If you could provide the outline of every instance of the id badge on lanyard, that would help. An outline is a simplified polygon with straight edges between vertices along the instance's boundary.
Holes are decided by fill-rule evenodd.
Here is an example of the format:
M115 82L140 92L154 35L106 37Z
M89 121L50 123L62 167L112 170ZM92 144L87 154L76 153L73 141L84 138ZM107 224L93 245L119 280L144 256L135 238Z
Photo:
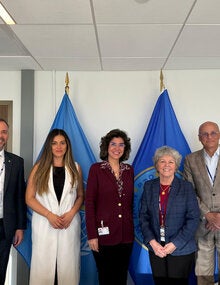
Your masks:
M165 228L162 224L160 227L160 240L164 242L165 242Z
M109 233L109 227L105 226L104 228L103 221L101 221L101 227L98 228L98 234L99 236L104 235L109 235L110 231Z

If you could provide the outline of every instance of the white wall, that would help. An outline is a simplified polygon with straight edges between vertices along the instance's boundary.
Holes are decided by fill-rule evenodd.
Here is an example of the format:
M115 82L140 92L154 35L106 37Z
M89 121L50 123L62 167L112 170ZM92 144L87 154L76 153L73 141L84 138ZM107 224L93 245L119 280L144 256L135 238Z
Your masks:
M96 157L98 160L100 137L104 135L112 128L120 128L125 130L131 138L132 146L132 151L129 162L132 162L145 132L154 107L160 93L160 71L150 71L148 72L69 72L70 99L72 103L80 123L84 131ZM163 71L165 85L168 90L171 102L182 130L193 152L201 146L197 138L198 125L207 120L212 120L220 123L220 98L219 94L220 70L197 70L193 71ZM35 160L40 150L61 102L64 93L66 72L47 72L37 71L35 75L35 139L34 152L33 156ZM13 100L13 151L19 155L20 149L20 109L21 87L21 72L0 72L0 100Z
M69 72L70 99L72 103L80 123L85 133L95 155L98 160L100 137L104 135L110 130L114 128L120 128L125 130L131 138L132 146L132 151L129 162L132 162L135 156L146 129L154 107L160 93L160 71L153 71L151 72ZM182 130L193 152L201 146L197 138L198 125L207 120L212 120L220 123L220 113L219 109L220 103L219 89L220 75L220 70L205 70L201 71L163 71L165 85L168 90L171 102ZM35 146L34 157L36 158L39 152L55 116L57 110L61 102L64 92L66 72L36 72L35 82L36 86L35 119Z
M13 123L12 130L13 128L12 142L12 146L13 152L19 155L20 153L20 123L21 111L20 113L21 105L21 73L19 72L6 72L0 71L0 100L11 101L13 101ZM1 118L1 113L0 116Z

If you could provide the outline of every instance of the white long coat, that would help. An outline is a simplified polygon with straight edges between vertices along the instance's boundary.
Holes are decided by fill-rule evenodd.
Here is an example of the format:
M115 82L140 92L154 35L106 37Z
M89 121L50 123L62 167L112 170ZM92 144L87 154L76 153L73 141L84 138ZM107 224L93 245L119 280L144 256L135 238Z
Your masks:
M67 229L54 229L49 223L47 219L43 216L33 212L32 223L32 255L30 277L30 285L54 285L54 281L56 265L57 262L58 282L59 285L79 285L80 267L80 244L81 222L79 212L75 215L70 225ZM77 195L76 190L77 185L71 186L71 177L66 167L65 172L65 182L60 204L58 203L53 184L53 179L52 168L51 166L49 181L49 188L48 193L41 195L35 194L40 203L53 213L61 215L70 210L74 203Z

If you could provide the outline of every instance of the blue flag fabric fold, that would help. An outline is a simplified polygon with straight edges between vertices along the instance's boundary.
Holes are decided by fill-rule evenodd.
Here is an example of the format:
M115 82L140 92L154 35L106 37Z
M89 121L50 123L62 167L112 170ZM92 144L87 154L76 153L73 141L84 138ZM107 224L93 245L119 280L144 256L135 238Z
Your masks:
M68 95L65 93L50 130L57 128L62 129L68 134L72 145L72 149L75 161L79 163L82 169L83 177L84 188L86 189L86 184L90 165L97 161L96 160L78 120L71 102ZM98 279L97 272L95 264L92 253L88 246L87 240L87 236L85 222L85 212L83 207L80 212L81 220L81 270L80 285L98 285ZM31 211L32 210L28 209L28 220L27 229L25 233L24 241L22 243L17 249L24 258L29 267L30 266L31 258Z
M17 250L21 255L28 266L29 268L30 266L32 250L31 233L31 224L32 210L29 208L27 208L27 228L24 233L24 238L21 244L17 247L16 248Z
M147 284L149 285L154 284L152 277L152 273L149 261L148 251L146 247L143 246L142 242L143 240L139 225L139 215L140 199L142 195L144 182L156 177L156 173L152 159L156 149L164 145L167 145L176 149L184 157L191 152L187 142L181 130L171 103L169 97L167 90L164 90L162 94L158 98L145 134L134 160L133 165L135 173L134 209L135 239L129 270L134 283L138 285ZM183 158L181 164L179 171L183 171Z
M73 153L75 161L79 162L81 166L84 180L87 181L89 169L92 163L97 162L85 135L81 127L71 102L68 95L64 94L62 101L53 123L50 130L57 128L63 129L68 135L70 139Z
M139 174L143 170L152 166L152 160L154 153L157 148L162 146L167 145L174 148L179 151L182 156L185 157L185 155L191 152L187 142L182 132L177 119L169 97L167 89L166 88L159 97L157 101L154 109L147 129L143 139L136 155L133 162L134 169L135 175ZM183 170L183 159L180 168L180 170Z

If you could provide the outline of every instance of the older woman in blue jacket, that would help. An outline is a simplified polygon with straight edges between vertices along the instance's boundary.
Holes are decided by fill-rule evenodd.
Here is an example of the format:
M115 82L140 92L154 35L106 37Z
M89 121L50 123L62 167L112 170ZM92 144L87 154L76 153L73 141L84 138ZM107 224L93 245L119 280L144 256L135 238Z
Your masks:
M197 199L193 187L190 183L175 176L175 172L178 170L181 160L181 155L174 149L167 146L164 146L156 150L153 160L154 164L159 176L158 178L145 182L143 195L141 199L140 218L140 223L144 244L149 248L149 256L155 285L188 285L188 278L192 269L197 248L195 238L195 234L198 226L200 214Z

